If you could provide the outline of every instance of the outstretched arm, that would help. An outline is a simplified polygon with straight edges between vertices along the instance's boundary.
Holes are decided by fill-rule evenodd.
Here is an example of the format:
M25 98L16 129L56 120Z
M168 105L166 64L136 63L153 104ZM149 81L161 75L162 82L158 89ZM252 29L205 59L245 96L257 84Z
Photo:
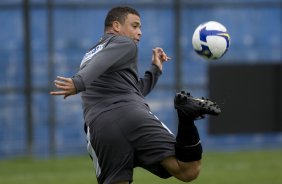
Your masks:
M170 60L171 58L166 55L162 48L161 48L158 47L153 49L152 61L152 65L150 69L147 71L145 73L144 77L139 79L138 86L144 96L145 96L153 89L156 84L158 80L158 78L161 74L162 72L162 68L163 62Z
M73 80L71 78L67 78L58 76L56 80L54 82L55 86L60 90L56 91L51 91L50 94L53 95L63 95L65 100L68 96L75 95L76 93L76 89L74 85Z

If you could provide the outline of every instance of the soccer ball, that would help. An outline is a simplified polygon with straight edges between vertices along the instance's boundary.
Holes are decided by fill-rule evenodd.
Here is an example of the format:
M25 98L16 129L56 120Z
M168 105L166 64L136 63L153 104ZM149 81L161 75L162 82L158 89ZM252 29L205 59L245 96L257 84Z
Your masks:
M192 39L192 43L193 47L197 54L198 54L204 58L207 59L211 60L215 60L221 58L227 51L229 47L230 43L230 35L229 35L225 26L218 22L213 21L209 21L198 26L195 30Z

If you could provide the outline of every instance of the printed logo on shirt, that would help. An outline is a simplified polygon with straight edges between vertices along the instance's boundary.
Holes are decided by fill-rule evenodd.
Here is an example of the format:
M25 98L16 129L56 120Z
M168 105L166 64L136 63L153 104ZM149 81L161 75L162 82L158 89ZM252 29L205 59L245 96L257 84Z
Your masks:
M80 67L82 67L84 63L91 59L91 58L103 49L105 45L105 43L104 43L102 44L101 44L97 46L85 54L81 62Z

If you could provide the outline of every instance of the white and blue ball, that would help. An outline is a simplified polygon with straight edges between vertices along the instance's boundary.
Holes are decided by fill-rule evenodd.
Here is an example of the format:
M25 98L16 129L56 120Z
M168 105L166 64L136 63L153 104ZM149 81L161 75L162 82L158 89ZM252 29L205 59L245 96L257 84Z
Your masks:
M213 21L209 21L198 26L195 30L192 39L192 43L193 47L197 54L198 54L204 58L207 59L211 60L215 60L221 58L228 50L230 43L230 36L227 31L226 27L221 24L221 23Z

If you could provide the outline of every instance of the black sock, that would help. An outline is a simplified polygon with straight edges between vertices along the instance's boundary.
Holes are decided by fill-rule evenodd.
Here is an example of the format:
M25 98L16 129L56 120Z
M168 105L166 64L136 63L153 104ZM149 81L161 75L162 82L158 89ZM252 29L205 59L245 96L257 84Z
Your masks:
M179 120L177 138L176 136L177 143L178 143L184 146L189 146L197 144L200 140L199 134L197 128L194 123L194 119L189 118L186 114L178 110L178 116Z
M176 151L176 158L181 161L186 162L196 161L201 159L202 153L202 148L199 135L197 128L194 123L194 119L189 118L186 114L178 110L178 116L179 120L178 131L176 138L176 143L175 147Z

